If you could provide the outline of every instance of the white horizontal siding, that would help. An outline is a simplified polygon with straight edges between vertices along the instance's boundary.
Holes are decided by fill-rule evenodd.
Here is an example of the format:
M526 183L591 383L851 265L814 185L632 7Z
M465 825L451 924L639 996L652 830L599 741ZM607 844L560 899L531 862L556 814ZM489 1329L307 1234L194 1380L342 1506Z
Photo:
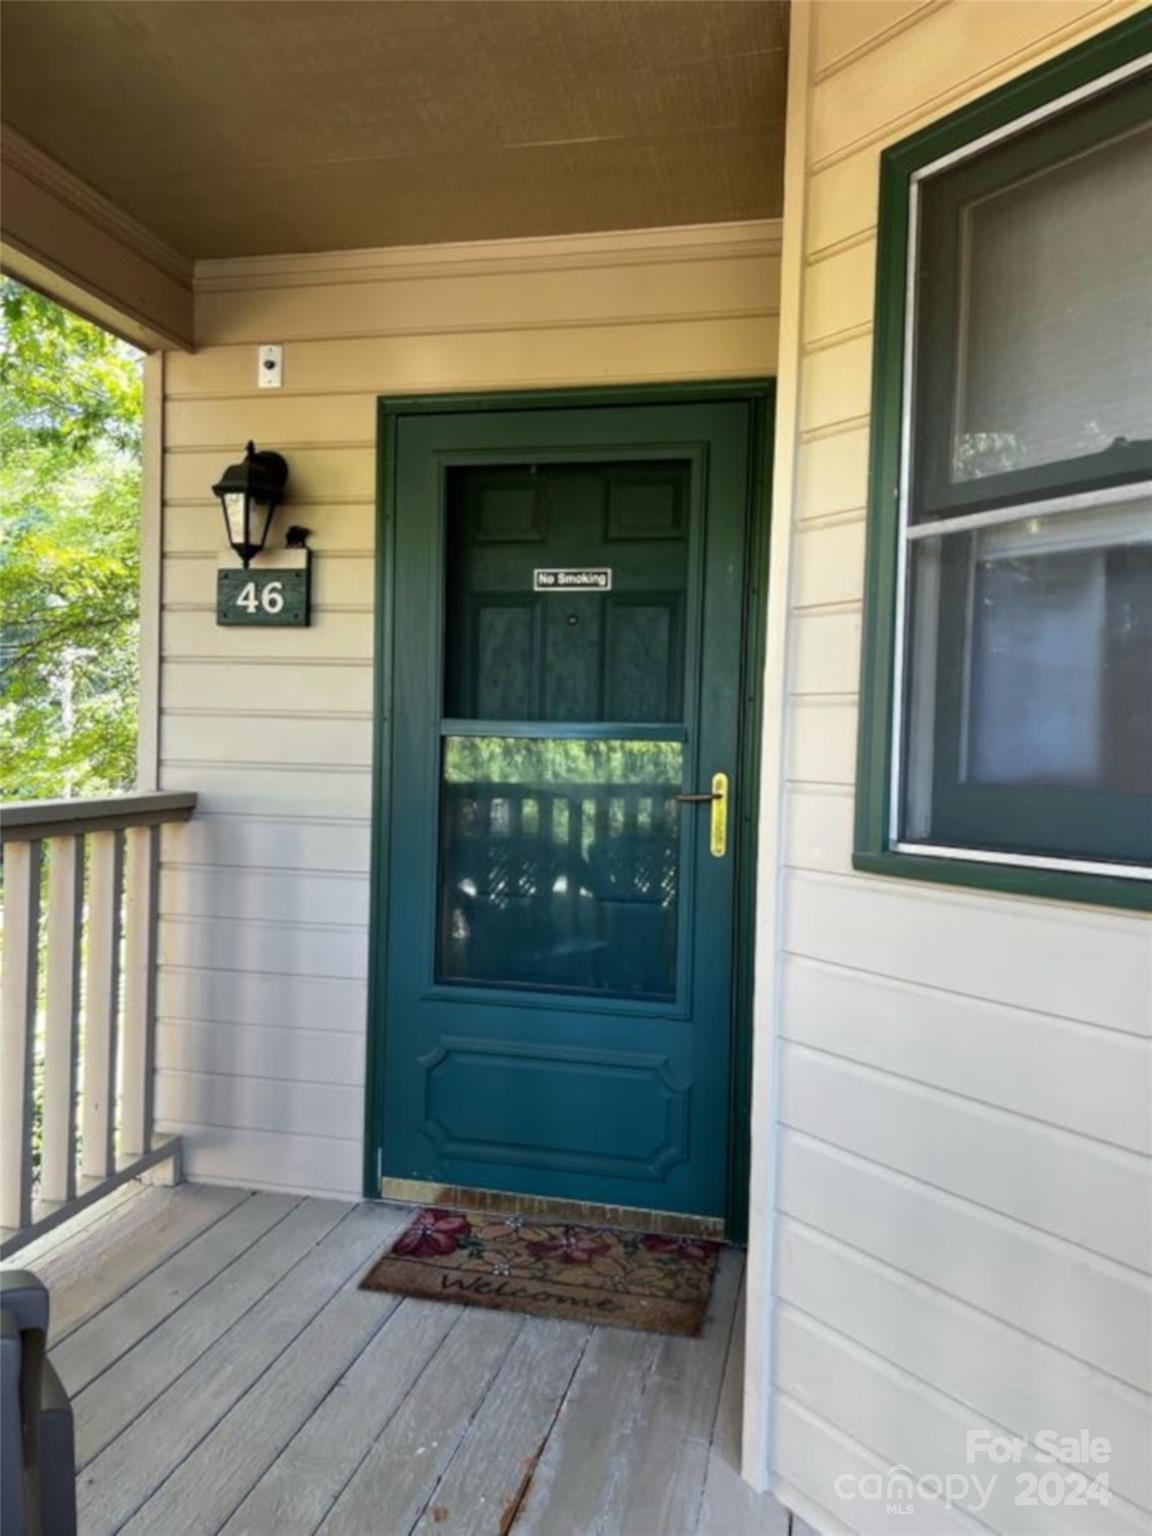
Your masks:
M786 793L783 850L784 863L790 867L833 873L851 873L850 856L854 810L852 786L847 782L825 784L810 782L790 785Z
M858 713L856 699L841 696L807 697L794 701L789 713L792 728L787 738L786 770L788 779L794 783L851 786L854 780Z
M162 917L159 924L159 950L161 965L208 968L236 973L250 971L268 974L362 980L367 974L367 948L365 931L360 927L311 924L238 921L221 918L184 918Z
M784 1031L788 1039L819 1052L861 1063L940 1090L1144 1154L1152 1153L1152 1120L1148 1108L1152 1092L1152 1059L1143 1042L1129 1035L957 993L949 993L800 957L787 957L784 966Z
M366 990L362 979L323 976L294 976L278 972L264 973L198 965L180 966L170 961L162 967L158 985L158 1013L165 1020L202 1024L222 1039L229 1040L233 1025L254 1024L287 1031L297 1029L363 1032Z
M302 1029L279 1025L272 1026L232 1025L224 1031L209 1021L192 1024L160 1018L158 1026L157 1065L163 1071L233 1076L272 1081L282 1080L361 1087L364 1080L365 1052L362 1031L358 1028Z
M798 870L788 877L789 902L784 946L788 952L955 992L1145 1036L1152 1034L1152 960L1148 923L1141 917L937 887L925 888L911 882L832 877Z
M985 1461L983 1468L967 1460L967 1435L972 1430L1002 1435L1005 1426L888 1361L855 1340L781 1301L777 1319L776 1385L789 1396L823 1414L842 1431L892 1465L908 1466L919 1477L930 1472L984 1471L983 1484L995 1473L986 1506L975 1489L957 1496L956 1505L991 1529L1024 1536L1136 1536L1148 1529L1141 1509L1113 1493L1109 1503L1030 1508L1017 1503L1019 1470L1048 1470L1026 1449L1020 1468L1007 1473ZM830 1507L856 1529L870 1530L869 1511L857 1500L835 1499L835 1483Z
M883 147L1138 8L1121 0L1025 0L1007 7L962 0L821 0L798 35L801 98L792 89L792 124L807 123L806 165L784 217L805 220L797 286L784 295L782 327L795 338L799 409L793 455L784 763L777 1078L778 1154L771 1474L778 1494L820 1530L1103 1534L1151 1527L1152 1251L1152 930L1146 920L1120 912L865 876L852 869L859 642L867 497L879 154ZM921 1504L911 1516L837 1495L837 1477L904 1464L915 1476L966 1471L964 1430L981 1426L1029 1438L1044 1427L1105 1436L1113 1443L1109 1508L1018 1508L1014 1477L1002 1475L987 1509L965 1513Z
M225 868L285 872L298 871L368 874L368 851L362 820L277 820L262 815L216 816L198 810L196 817L181 826L168 829L164 844L167 865L173 868L201 865Z
M299 705L301 682L299 666L267 657L261 666L236 667L231 657L214 661L193 657L182 661L170 658L166 670L165 715L168 719L182 712L213 712L220 708L220 668L229 669L228 688L231 714L243 711L245 715L290 714ZM315 664L310 667L309 686L322 702L324 712L371 718L373 677L371 663L346 662L332 665Z
M848 694L854 692L858 681L861 634L861 613L857 604L848 611L820 612L798 611L792 624L793 644L793 692L798 695Z
M325 559L316 563L312 574L311 595L314 611L371 610L374 603L375 566L371 555L327 550ZM187 559L171 560L165 582L165 604L171 610L186 608L196 611L214 612L217 559L212 555L189 555Z
M917 1278L943 1297L952 1296L1145 1392L1152 1387L1152 1324L1148 1308L1152 1289L1147 1276L919 1180L798 1132L784 1131L780 1148L779 1207L785 1214Z
M775 370L779 267L774 226L737 226L544 242L207 263L197 272L197 352L169 356L165 373L164 547L160 729L161 783L198 791L198 814L188 825L165 833L160 893L159 1102L164 1127L183 1131L192 1177L348 1195L361 1188L373 731L377 398L407 393L764 376ZM279 521L306 525L314 553L313 624L307 629L220 629L215 622L215 582L223 525L209 487L249 438L284 452L290 463L288 501ZM275 340L284 347L284 388L274 393L256 388L256 343Z
M315 615L313 623L305 629L284 628L237 628L216 625L214 577L207 588L212 595L211 605L195 611L179 608L165 611L162 627L162 641L165 655L203 659L219 658L234 666L256 659L266 659L280 666L286 661L306 660L315 665L341 659L359 664L373 655L373 625L371 612L326 611Z
M164 749L173 760L219 762L225 751L233 761L267 765L276 769L300 757L300 730L306 720L316 721L307 744L307 760L311 766L370 769L372 758L372 722L369 714L349 719L321 708L294 713L284 712L249 715L219 707L185 714L163 713L161 730Z
M163 788L195 790L198 794L197 812L215 817L262 817L277 822L291 819L355 821L363 826L365 858L367 854L368 823L371 812L371 774L366 766L315 766L306 760L317 724L309 718L301 723L300 762L272 764L251 763L245 760L230 764L200 756L188 760L163 757Z
M777 1381L774 1385L774 1436L781 1460L787 1467L787 1478L779 1477L775 1485L778 1498L806 1522L793 1525L804 1536L809 1529L825 1536L843 1536L866 1529L870 1536L909 1536L909 1516L906 1505L876 1501L851 1511L854 1520L850 1525L818 1502L842 1478L852 1479L850 1486L858 1486L861 1479L887 1476L892 1464L790 1396ZM980 1536L988 1530L978 1521L938 1499L917 1500L916 1515L935 1536L951 1536L955 1533Z
M331 1192L358 1192L362 1184L363 1138L341 1139L312 1137L301 1131L281 1134L228 1126L199 1125L183 1117L171 1121L157 1120L160 1133L180 1133L184 1139L185 1151L195 1156L195 1181L210 1184L238 1185L308 1194L327 1194Z
M890 1072L789 1043L781 1054L782 1121L786 1125L1029 1224L1122 1263L1152 1273L1152 1205L1148 1202L1147 1162L1136 1154L961 1097L954 1091L933 1089Z
M186 1120L199 1125L312 1136L354 1142L360 1139L349 1133L363 1118L363 1090L361 1086L292 1080L281 1076L249 1077L236 1074L214 1074L159 1068L156 1085L156 1114L165 1124Z
M293 871L290 879L280 870L168 867L162 874L159 906L162 916L197 917L365 927L368 920L368 880L366 875Z
M885 1360L1022 1438L1032 1436L1039 1425L1054 1428L1061 1434L1078 1434L1084 1423L1111 1442L1115 1459L1114 1491L1152 1508L1152 1464L1145 1454L1151 1428L1146 1395L968 1305L951 1298L837 1240L785 1218L779 1234L779 1295L786 1303L861 1344Z

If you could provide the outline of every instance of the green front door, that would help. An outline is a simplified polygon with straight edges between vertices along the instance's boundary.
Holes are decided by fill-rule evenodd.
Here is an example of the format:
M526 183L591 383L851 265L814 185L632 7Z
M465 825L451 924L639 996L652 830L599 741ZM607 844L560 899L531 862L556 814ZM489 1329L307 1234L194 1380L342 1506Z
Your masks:
M734 844L741 793L737 765L751 409L748 401L400 413L383 464L390 483L392 603L382 616L381 653L392 657L386 757L378 766L387 814L376 854L386 871L374 942L381 1176L717 1217L726 1211L732 1047ZM728 782L727 802L705 799Z

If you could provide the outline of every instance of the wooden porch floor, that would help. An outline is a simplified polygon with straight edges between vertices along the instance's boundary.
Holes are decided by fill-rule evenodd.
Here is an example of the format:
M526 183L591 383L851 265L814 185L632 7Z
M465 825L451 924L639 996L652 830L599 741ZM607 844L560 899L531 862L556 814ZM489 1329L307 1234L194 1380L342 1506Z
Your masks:
M75 1404L81 1532L166 1536L224 1532L231 1536L385 1536L385 1532L456 1536L789 1536L789 1515L771 1498L755 1495L737 1476L742 1260L734 1251L722 1259L704 1334L692 1341L361 1292L356 1282L407 1216L397 1208L185 1185L170 1189L132 1185L11 1261L38 1273L52 1292L53 1358Z

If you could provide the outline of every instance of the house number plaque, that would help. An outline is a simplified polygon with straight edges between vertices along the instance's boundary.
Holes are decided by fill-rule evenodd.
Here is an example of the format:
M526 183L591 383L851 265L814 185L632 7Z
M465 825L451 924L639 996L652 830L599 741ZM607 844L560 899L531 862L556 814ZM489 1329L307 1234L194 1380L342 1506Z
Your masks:
M304 627L310 625L310 569L306 559L302 564L284 565L278 563L258 568L237 568L233 565L217 570L217 624L225 626Z

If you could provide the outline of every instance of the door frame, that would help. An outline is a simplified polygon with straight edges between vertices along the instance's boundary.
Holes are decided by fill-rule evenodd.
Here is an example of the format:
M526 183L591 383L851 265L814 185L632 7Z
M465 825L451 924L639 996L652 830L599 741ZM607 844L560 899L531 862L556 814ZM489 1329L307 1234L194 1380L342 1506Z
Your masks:
M735 913L732 956L732 1067L730 1080L728 1174L725 1228L728 1241L744 1242L748 1222L755 913L764 660L767 613L775 379L756 379L379 397L378 401L373 709L373 745L365 1118L363 1188L366 1199L380 1197L383 1102L380 1079L384 1056L389 863L392 828L392 730L394 686L395 480L398 419L414 415L694 403L745 402L750 409L750 443L745 536L746 561L739 720L739 771L738 820L733 840Z

